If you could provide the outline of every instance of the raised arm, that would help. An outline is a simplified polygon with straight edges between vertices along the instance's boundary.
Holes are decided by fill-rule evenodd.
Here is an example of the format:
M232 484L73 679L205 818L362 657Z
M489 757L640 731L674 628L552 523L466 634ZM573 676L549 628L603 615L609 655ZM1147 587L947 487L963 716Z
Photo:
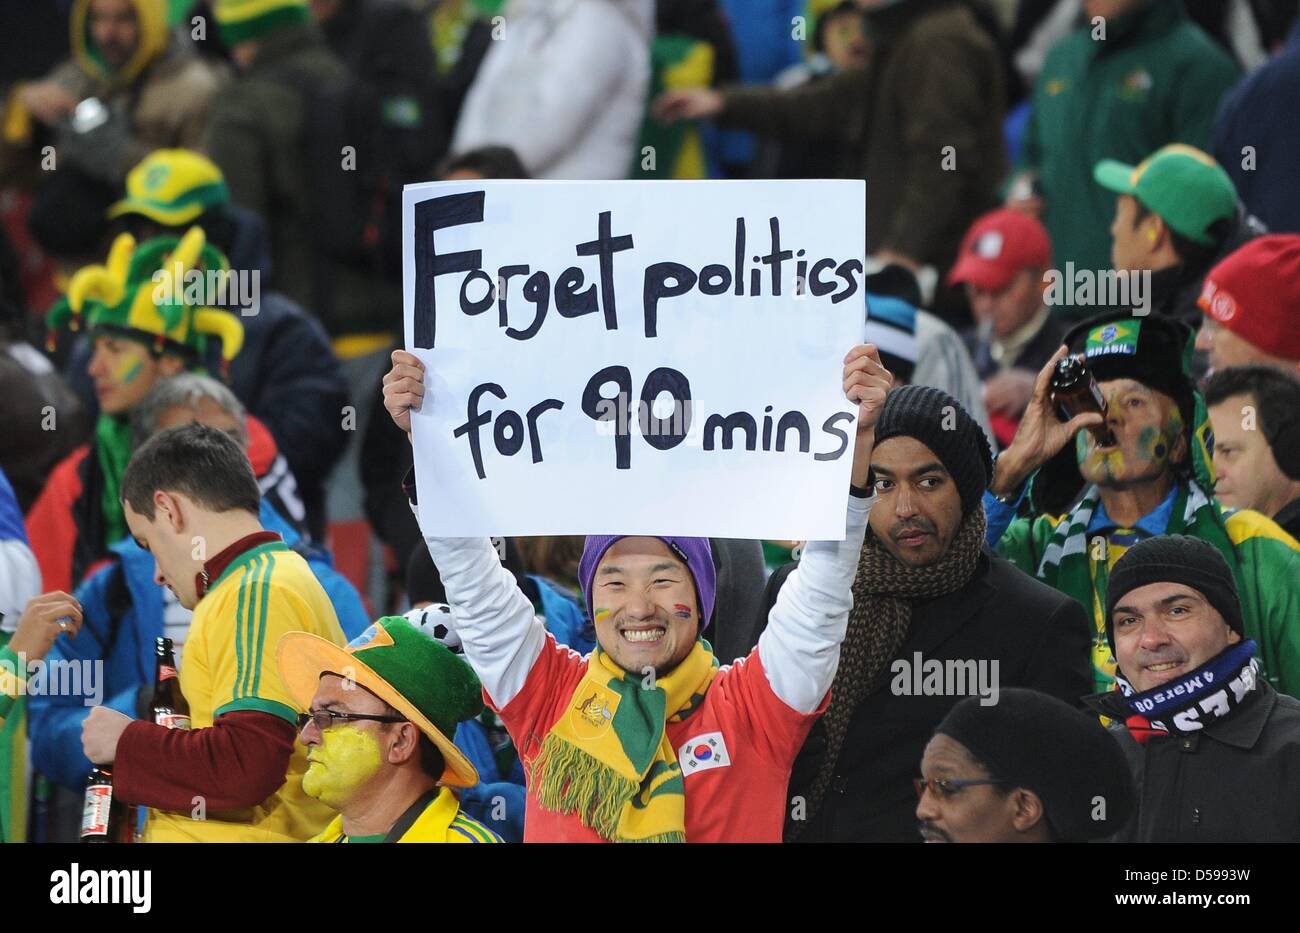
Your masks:
M502 710L520 692L545 643L545 628L535 615L531 603L518 587L512 574L502 565L490 540L486 538L438 538L425 535L425 541L442 580L452 612L452 624L461 640L465 654L495 706Z
M512 575L501 564L489 539L431 537L425 534L425 542L438 569L452 612L452 621L464 647L465 654L497 709L504 708L521 690L545 643L545 630L541 622L536 620L531 604L517 586ZM392 368L383 380L384 405L398 427L410 435L410 411L420 409L425 393L423 364L412 354L401 349L392 352ZM414 506L414 482L407 486Z
M840 649L852 604L852 589L873 499L849 496L844 541L809 541L797 568L791 573L769 615L769 623L758 640L758 651L773 692L790 707L801 713L814 712L829 690L838 666Z
M759 655L773 691L785 704L802 713L812 713L821 703L833 681L852 603L852 590L873 498L868 487L875 424L894 379L881 362L876 346L865 344L852 349L844 360L843 386L847 397L858 405L858 420L844 541L809 542L799 567L789 577L769 615L769 622L758 642Z

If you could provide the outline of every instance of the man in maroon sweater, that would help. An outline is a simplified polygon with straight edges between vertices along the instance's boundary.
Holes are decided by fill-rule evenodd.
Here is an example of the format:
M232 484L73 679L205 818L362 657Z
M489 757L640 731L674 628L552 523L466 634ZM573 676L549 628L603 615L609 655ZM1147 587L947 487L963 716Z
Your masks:
M323 830L333 813L304 793L300 784L306 768L304 749L295 743L295 719L301 709L281 683L273 649L286 632L306 631L343 646L344 638L330 601L305 561L259 524L259 489L244 451L224 432L195 422L161 431L134 453L121 485L128 528L139 545L156 556L158 584L167 586L194 615L181 663L180 684L190 708L192 732L134 720L104 706L91 711L83 726L83 748L89 761L111 765L118 799L150 807L144 841L305 841Z

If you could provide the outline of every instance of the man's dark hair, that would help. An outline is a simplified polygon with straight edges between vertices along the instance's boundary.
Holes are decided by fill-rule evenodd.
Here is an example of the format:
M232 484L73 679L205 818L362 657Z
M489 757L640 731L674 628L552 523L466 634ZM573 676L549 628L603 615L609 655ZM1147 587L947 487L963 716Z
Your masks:
M421 731L419 736L418 753L421 770L435 781L441 781L446 766L443 754L428 736ZM385 715L404 717L403 713L385 701Z
M1186 266L1196 269L1208 267L1218 255L1233 229L1233 220L1229 218L1220 218L1210 224L1206 231L1213 240L1212 245L1203 245L1190 239L1166 224L1175 253ZM1153 212L1140 201L1134 198L1136 206L1132 227L1134 229Z
M445 770L445 759L441 752L428 736L421 732L419 746L420 763L423 771L435 781L440 781Z
M440 179L456 171L470 171L478 174L487 179L526 179L530 177L520 158L512 148L506 146L495 145L483 147L448 157L436 169L435 176Z
M260 491L246 453L233 439L220 430L194 421L158 432L141 446L132 457L122 478L121 497L137 513L152 521L156 515L152 496L159 490L184 494L205 509L215 512L242 510L258 516L260 509Z
M825 36L831 22L843 16L850 15L861 18L865 15L853 0L844 0L822 13L817 19L813 36L813 49L819 52L825 52Z
M1275 439L1283 426L1300 417L1300 378L1266 365L1253 364L1216 371L1207 382L1204 395L1207 406L1215 406L1234 396L1245 395L1251 398L1256 409L1257 423L1271 447L1275 447Z

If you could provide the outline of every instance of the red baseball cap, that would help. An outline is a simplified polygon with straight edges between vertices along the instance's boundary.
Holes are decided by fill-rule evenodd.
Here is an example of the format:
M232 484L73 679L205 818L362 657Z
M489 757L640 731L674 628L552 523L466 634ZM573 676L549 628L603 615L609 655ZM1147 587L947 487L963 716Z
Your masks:
M982 215L970 227L963 240L957 261L947 277L950 285L968 283L987 291L1002 291L1016 275L1027 268L1048 269L1051 264L1051 246L1047 231L1039 220L1026 212L1007 208L1001 208Z
M1272 234L1250 240L1213 267L1205 279L1198 304L1206 315L1265 353L1287 360L1300 359L1300 234Z

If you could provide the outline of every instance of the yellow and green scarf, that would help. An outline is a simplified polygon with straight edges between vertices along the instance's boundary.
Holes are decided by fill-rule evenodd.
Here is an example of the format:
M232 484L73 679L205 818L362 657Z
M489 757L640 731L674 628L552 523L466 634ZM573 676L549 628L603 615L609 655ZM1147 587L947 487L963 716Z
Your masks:
M666 736L665 723L684 720L701 705L719 665L708 643L700 638L684 660L666 676L653 679L624 671L599 647L594 650L585 673L561 718L553 725L531 767L530 780L541 806L553 811L579 815L584 825L613 842L685 842L683 778L675 751Z

